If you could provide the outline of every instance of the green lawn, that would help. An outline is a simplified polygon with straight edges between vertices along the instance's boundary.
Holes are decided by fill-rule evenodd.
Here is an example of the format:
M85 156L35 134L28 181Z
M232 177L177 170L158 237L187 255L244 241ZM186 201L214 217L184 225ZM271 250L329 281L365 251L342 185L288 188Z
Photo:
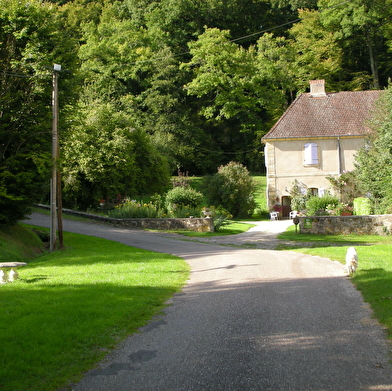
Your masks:
M189 275L189 266L180 258L130 247L122 244L93 237L64 233L67 249L24 261L29 263L19 270L20 279L13 283L0 285L0 306L2 313L0 320L0 387L1 391L54 390L66 386L69 381L78 379L120 341L133 333L164 307L164 303L184 285ZM4 244L4 237L0 235L0 243Z
M359 266L356 273L352 276L352 280L358 290L360 290L365 301L370 304L374 312L375 316L386 328L390 339L392 338L392 236L384 236L368 235L364 236L350 235L333 236L329 235L307 235L296 233L294 227L290 227L286 232L279 235L279 239L283 239L286 241L293 241L293 245L281 245L279 249L294 251L323 257L345 263L345 255L348 247L353 246L356 248L359 260Z
M232 235L242 233L247 231L255 224L251 224L237 221L230 221L228 224L221 227L218 232L203 232L187 231L183 230L179 231L173 231L179 234L189 237L202 237L223 236Z
M266 175L253 175L253 179L254 179L257 185L257 189L255 195L255 200L257 205L258 205L252 217L254 221L255 220L269 220L269 212L267 207L266 192Z

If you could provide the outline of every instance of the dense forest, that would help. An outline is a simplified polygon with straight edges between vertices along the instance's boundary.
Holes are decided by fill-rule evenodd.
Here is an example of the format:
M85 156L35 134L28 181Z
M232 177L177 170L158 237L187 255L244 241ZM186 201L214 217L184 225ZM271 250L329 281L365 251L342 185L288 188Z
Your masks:
M53 64L60 64L59 81L61 166L65 203L87 206L95 200L119 194L152 194L165 188L170 175L178 170L194 175L214 173L220 165L233 161L242 162L250 171L263 172L264 162L261 138L298 94L306 90L310 79L325 79L327 91L379 89L387 87L392 64L392 0L386 0L96 0L51 1L30 0L0 0L0 221L4 220L4 209L12 209L14 221L23 216L26 206L48 192L48 175L50 171L52 114L51 102Z

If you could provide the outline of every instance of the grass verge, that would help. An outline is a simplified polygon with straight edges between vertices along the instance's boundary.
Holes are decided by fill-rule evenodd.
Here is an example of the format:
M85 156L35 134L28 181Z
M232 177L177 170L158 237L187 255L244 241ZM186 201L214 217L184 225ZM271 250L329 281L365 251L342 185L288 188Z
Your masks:
M42 242L34 232L25 229L20 225L16 225L12 227L0 228L0 262L11 262L23 260L27 258L35 257L44 252L44 246Z
M173 231L176 233L189 237L205 237L220 236L233 235L241 233L248 231L252 227L256 225L252 224L246 223L241 222L231 221L230 223L221 227L218 232L206 232L184 231L185 230L177 231Z
M58 389L78 379L120 341L133 333L164 307L164 303L183 286L189 275L189 267L182 259L169 255L156 253L93 237L64 233L68 246L66 250L44 255L32 260L25 260L29 264L20 269L20 280L10 284L1 284L0 305L2 312L0 323L2 352L0 356L0 389L4 391L45 391Z
M392 245L392 236L387 236L365 235L367 236L349 235L334 236L328 235L308 235L295 233L294 227L290 227L287 231L279 235L279 239L287 241L292 241L293 245L287 244L279 247L282 249L320 256L343 263L345 263L345 255L348 247L355 246L358 254L359 262L359 266L355 274L351 277L353 282L362 295L365 301L369 303L373 310L375 316L379 321L386 328L389 339L392 339L392 261L391 257Z

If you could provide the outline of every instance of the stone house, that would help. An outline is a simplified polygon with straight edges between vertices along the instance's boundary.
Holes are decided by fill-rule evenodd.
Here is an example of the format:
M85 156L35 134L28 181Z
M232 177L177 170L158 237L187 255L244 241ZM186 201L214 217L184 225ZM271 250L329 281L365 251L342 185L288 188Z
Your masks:
M296 180L302 185L304 192L310 190L314 194L322 195L325 190L331 188L326 176L337 176L345 171L350 171L354 169L354 160L356 152L364 145L364 141L370 130L367 125L381 91L374 91L337 92L325 93L325 80L312 80L310 84L310 92L300 94L266 135L261 139L265 144L265 161L267 172L267 192L268 206L270 211L278 209L283 217L289 217L291 200L289 192Z

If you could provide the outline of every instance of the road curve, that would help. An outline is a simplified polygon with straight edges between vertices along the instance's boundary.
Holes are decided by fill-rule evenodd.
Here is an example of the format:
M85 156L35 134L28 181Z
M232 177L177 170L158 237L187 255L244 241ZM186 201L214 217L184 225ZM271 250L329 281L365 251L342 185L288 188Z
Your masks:
M126 340L96 368L87 373L81 381L73 386L73 391L174 391L197 390L226 391L230 390L325 391L392 390L392 369L388 359L390 349L384 331L373 318L369 307L344 273L342 265L327 259L294 253L206 244L183 240L171 235L64 220L64 230L113 240L132 246L180 256L190 264L192 272L189 282L180 293L174 296L164 313ZM40 214L33 214L29 223L48 227L49 218Z

